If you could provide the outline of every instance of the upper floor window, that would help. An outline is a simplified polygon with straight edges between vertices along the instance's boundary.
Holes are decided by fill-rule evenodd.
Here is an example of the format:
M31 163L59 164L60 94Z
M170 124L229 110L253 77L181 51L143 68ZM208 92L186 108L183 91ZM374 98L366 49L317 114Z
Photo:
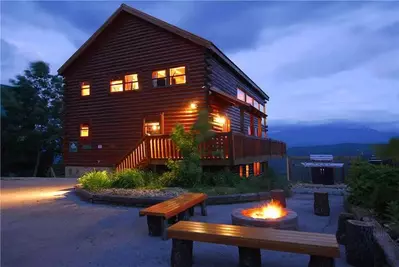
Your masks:
M167 76L165 68L164 70L153 71L152 76L153 83L153 87L163 87L167 85Z
M183 65L182 67L178 67L169 69L170 80L170 84L172 85L179 84L185 84L186 82L186 77L185 68Z
M110 91L113 92L119 92L135 90L139 89L138 79L138 75L136 74L127 74L129 75L125 75L123 79L122 78L118 78L110 81Z
M245 102L245 93L241 90L237 88L237 98L240 100Z
M257 109L259 109L259 103L255 100L253 100L253 106Z
M90 83L86 82L82 82L81 85L81 96L89 96L90 94Z
M80 137L89 137L89 125L87 124L81 124L80 127Z
M130 75L125 75L124 81L125 81L124 87L125 91L134 90L138 90L139 88L138 79L138 75L136 74L128 74Z
M110 91L113 92L122 92L123 90L123 80L112 80L110 83Z
M153 87L164 87L170 85L185 84L186 82L186 75L185 66L181 66L183 67L179 67L173 68L154 71L153 70L152 75Z
M246 101L248 104L253 105L253 98L251 96L247 95L246 96Z

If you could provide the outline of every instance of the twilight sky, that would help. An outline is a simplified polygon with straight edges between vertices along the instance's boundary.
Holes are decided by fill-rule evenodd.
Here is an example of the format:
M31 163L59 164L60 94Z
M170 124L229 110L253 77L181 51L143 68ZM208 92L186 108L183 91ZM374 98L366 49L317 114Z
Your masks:
M220 48L270 96L268 111L270 122L319 122L341 120L365 123L380 123L396 126L399 130L399 2L252 2L222 2L124 2L129 5L210 40ZM91 1L61 2L18 2L1 2L1 83L7 83L9 79L19 73L33 60L44 60L50 64L54 73L119 6L122 2L95 2Z

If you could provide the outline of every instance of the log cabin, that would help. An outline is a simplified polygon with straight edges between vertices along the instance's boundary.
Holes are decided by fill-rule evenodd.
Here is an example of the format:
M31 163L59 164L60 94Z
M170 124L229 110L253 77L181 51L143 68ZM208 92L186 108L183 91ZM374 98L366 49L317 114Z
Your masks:
M257 175L266 170L269 158L285 156L286 148L285 143L267 138L266 104L269 99L268 95L220 50L211 42L126 5L122 4L113 14L57 71L65 79L64 122L64 152L65 172L67 177L76 177L92 169L122 170L128 168L162 168L168 159L180 159L181 155L170 137L173 128L178 122L188 130L196 120L200 110L208 110L210 123L215 134L213 138L200 146L201 160L203 168L223 168L238 172L242 176ZM211 151L222 151L217 156Z

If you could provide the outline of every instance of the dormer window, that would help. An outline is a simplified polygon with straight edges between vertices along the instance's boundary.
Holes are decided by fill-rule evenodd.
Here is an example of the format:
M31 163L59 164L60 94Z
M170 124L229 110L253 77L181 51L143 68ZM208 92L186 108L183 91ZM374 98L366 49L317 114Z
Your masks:
M86 82L82 82L81 85L81 96L89 96L90 94L90 83Z

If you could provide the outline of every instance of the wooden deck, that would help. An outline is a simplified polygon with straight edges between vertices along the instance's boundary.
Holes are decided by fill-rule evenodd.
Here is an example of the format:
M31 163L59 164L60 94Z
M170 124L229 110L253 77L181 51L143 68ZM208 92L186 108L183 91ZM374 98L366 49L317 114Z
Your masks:
M263 162L273 158L280 158L286 155L286 144L279 141L251 136L244 135L240 133L230 132L226 133L217 133L208 141L199 146L202 165L206 165L231 166L243 164L249 164L255 162ZM136 147L125 156L116 167L117 172L129 168L137 168L135 167L151 164L158 165L165 164L168 159L182 159L182 155L172 140L169 135L158 135L154 136L147 136L140 140Z

